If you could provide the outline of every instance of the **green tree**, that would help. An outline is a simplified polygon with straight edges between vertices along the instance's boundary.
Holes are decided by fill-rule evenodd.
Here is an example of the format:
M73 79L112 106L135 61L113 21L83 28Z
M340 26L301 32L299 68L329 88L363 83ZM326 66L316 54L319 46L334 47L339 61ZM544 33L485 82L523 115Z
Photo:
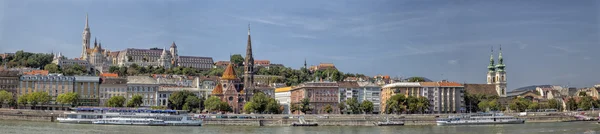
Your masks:
M488 107L489 105L490 110L495 111L501 110L501 105L496 101L498 100L494 99L488 102Z
M343 114L346 108L346 106L345 101L343 101L338 104L338 108L340 112L340 114Z
M568 99L566 103L567 109L571 111L577 110L578 106L578 105L576 101L573 97L572 97L568 98Z
M587 96L587 93L585 92L579 92L578 96L583 97Z
M70 76L75 75L82 75L87 74L87 69L86 69L81 66L77 64L74 64L74 65L64 68L63 71L64 75Z
M232 56L231 54L230 60L232 63L233 64L237 66L243 66L244 59L245 58L240 55L242 54L233 54Z
M280 114L282 112L280 108L281 107L278 101L273 98L269 98L268 102L266 106L265 112L267 113L274 114Z
M105 104L105 106L110 107L123 107L125 103L126 99L125 97L121 96L113 96L108 99L108 100Z
M406 110L410 113L415 113L417 112L419 107L417 106L418 102L418 101L417 97L413 96L409 96L406 98L406 102L404 103L406 106L408 110Z
M486 100L479 102L478 107L480 109L484 111L488 111L489 107L490 109L489 102Z
M44 67L44 69L48 71L50 73L61 73L61 71L59 67L60 66L55 65L57 64L52 63L50 64L46 64Z
M324 107L324 111L329 114L333 111L333 109L331 105L329 104L328 104Z
M374 104L370 101L366 100L364 100L361 104L360 106L362 111L365 113L370 113L372 112L374 108Z
M391 113L399 114L405 111L406 110L406 106L405 103L407 102L407 98L402 94L396 94L391 97L386 101L386 105L385 109L386 113L390 114Z
M409 82L425 82L425 78L423 77L412 77L407 80Z
M252 102L248 102L244 105L243 110L244 111L249 114L251 113L255 113L257 111L253 108L257 107L254 105L256 104Z
M518 112L522 112L526 110L527 108L528 110L528 108L531 103L531 101L524 98L517 98L513 99L509 105L509 107L510 109Z
M24 107L27 106L28 102L29 94L21 94L23 95L19 96L17 101L19 105L20 104L24 106Z
M191 111L196 109L196 110L200 108L200 103L201 105L202 100L194 95L193 95L186 97L186 103L183 105L188 107L188 109L187 110Z
M306 98L305 98L301 100L301 106L300 111L305 114L307 114L307 112L312 110L312 108L310 108L310 99Z
M57 97L56 102L57 102L61 104L71 104L71 106L73 106L77 103L76 102L79 98L77 93L73 92L69 92L67 93L59 94Z
M295 113L293 112L300 111L301 108L300 107L298 104L292 104L290 107L290 112Z
M562 110L562 104L559 100L555 99L552 99L548 101L548 104L549 108L553 109Z
M534 103L530 103L527 108L528 109L534 111L538 111L536 110L540 109L540 107L538 103L536 102L532 102Z
M181 110L189 97L197 97L195 98L199 100L192 99L189 101L201 101L195 94L189 91L185 90L181 91L177 91L171 94L171 96L169 96L169 106L173 109ZM193 108L198 108L200 107L199 103L201 102L193 102ZM197 107L196 105L197 103Z
M210 96L204 103L206 111L207 110L211 112L218 111L231 111L231 107L228 104L228 103L222 101L219 97L214 96Z
M418 97L418 101L417 106L419 108L417 108L420 113L422 113L428 111L431 105L429 99L428 99L425 97Z
M133 95L131 99L131 101L130 99L127 103L127 107L137 107L141 106L142 103L143 105L143 97L140 95L136 95L138 94L134 95Z
M586 96L581 97L580 101L577 104L578 108L584 110L590 110L593 106L594 108L594 104L596 101L595 102L591 96L584 95ZM584 93L586 92L581 92Z
M2 105L6 102L11 101L9 100L13 100L13 98L12 93L8 92L5 90L0 90L0 107L2 107Z
M348 105L348 107L351 112L351 113L355 114L359 114L361 112L360 103L359 104L356 98L351 98L346 100L346 105Z
M119 74L120 73L119 70L120 68L117 66L110 66L109 69L110 74L111 73L115 73Z

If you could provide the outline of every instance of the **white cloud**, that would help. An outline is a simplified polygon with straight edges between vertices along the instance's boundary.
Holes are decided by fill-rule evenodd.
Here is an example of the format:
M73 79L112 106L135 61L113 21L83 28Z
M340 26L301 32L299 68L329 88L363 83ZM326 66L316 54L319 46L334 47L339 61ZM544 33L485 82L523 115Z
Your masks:
M518 44L519 48L520 49L524 49L528 46L530 45L525 43L524 43L520 41L517 41L516 44Z
M296 34L292 34L291 37L298 38L312 39L316 39L318 37L311 35L306 35Z
M550 46L548 47L552 48L568 53L575 53L580 51L573 49L571 49L566 47L560 46Z
M454 65L458 64L458 60L448 60L448 63Z

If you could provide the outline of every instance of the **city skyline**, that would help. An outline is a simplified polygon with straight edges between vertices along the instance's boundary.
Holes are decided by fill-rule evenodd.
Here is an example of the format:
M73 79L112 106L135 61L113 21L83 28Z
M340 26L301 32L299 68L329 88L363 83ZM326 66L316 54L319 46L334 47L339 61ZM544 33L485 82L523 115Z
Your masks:
M316 2L282 3L278 1L258 2L237 1L233 2L204 2L182 0L160 1L77 1L65 0L49 2L32 0L28 1L2 1L0 6L6 7L0 19L0 52L13 52L20 50L35 52L61 52L69 58L78 57L81 52L81 35L85 22L85 13L89 14L92 38L96 37L103 43L103 47L115 51L133 48L167 47L175 40L182 55L214 57L215 61L228 60L229 56L222 53L245 54L247 23L252 24L254 58L279 63L294 68L301 67L306 57L310 66L325 62L334 63L342 72L361 73L372 76L379 74L394 76L422 76L435 80L447 79L451 81L471 83L486 83L486 67L489 62L490 46L495 48L494 56L497 61L498 47L502 45L506 66L509 91L519 87L542 84L569 85L580 87L588 87L598 83L594 78L599 73L592 68L598 65L594 60L600 58L590 50L598 49L597 18L594 13L598 4L593 1L580 1L580 3L549 1L527 3L463 1L385 1L345 3L339 1L317 2L321 5L310 5Z

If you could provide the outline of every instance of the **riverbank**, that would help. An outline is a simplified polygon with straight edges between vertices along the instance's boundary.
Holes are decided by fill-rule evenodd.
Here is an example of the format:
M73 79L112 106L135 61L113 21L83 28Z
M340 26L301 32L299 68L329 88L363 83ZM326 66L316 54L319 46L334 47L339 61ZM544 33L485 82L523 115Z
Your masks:
M350 115L344 114L318 115L288 115L254 114L228 114L224 115L210 114L201 114L209 118L203 119L203 125L215 125L220 126L224 125L229 126L288 126L294 122L298 122L298 117L303 116L307 122L317 122L321 126L374 126L374 123L381 121L385 121L387 117L392 121L403 121L407 125L435 125L436 118L441 117L446 117L450 115L458 115L456 114L413 114L391 115L374 115L366 114ZM43 110L8 109L7 109L0 109L0 120L15 120L26 121L49 122L55 122L57 117L62 116L65 111ZM537 112L533 113L530 113L525 116L519 116L518 113L505 113L506 115L517 116L526 119L526 123L541 122L562 122L575 120L574 116L570 116L575 112L558 112L550 113ZM597 118L599 111L581 111L577 114L584 112L588 116L595 118ZM240 118L238 117L255 117L253 118Z
M445 114L443 115L304 115L305 120L308 122L315 122L319 124L319 126L374 126L374 123L385 121L387 117L392 121L401 121L405 123L405 125L436 125L436 117L446 117L450 114ZM258 119L253 118L251 119L223 118L210 118L204 119L203 124L206 125L222 125L245 126L288 126L294 122L298 122L297 115L292 115L288 116L282 115L244 115L247 116L258 116L266 118ZM521 116L518 118L523 118L527 120L528 123L539 122L557 122L572 121L576 118L566 115L529 115L527 116ZM226 115L230 117L234 116L238 117L243 115ZM209 116L215 116L214 114Z

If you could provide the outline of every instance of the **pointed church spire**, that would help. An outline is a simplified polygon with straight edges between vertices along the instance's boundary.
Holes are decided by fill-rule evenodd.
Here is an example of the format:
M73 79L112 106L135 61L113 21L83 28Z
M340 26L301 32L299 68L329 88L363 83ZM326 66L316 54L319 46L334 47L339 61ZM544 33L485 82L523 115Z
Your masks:
M97 38L95 36L94 43L94 48L98 47L97 46Z
M498 64L496 66L496 70L500 72L504 72L505 66L503 63L502 51L501 44L500 46L498 58Z
M497 64L503 64L502 50L502 48L500 44L499 53L499 58L498 56L499 63Z
M88 17L88 13L86 13L86 18L85 29L89 29Z
M307 66L307 62L305 57L304 62L304 68L307 69L308 69Z
M244 69L244 89L242 90L245 90L245 100L248 100L249 98L249 94L247 93L254 93L254 68L254 60L252 52L251 38L250 33L250 24L248 24L248 39L246 53Z
M493 45L491 48L490 60L490 64L488 66L488 70L491 72L495 71L495 68L493 54Z

